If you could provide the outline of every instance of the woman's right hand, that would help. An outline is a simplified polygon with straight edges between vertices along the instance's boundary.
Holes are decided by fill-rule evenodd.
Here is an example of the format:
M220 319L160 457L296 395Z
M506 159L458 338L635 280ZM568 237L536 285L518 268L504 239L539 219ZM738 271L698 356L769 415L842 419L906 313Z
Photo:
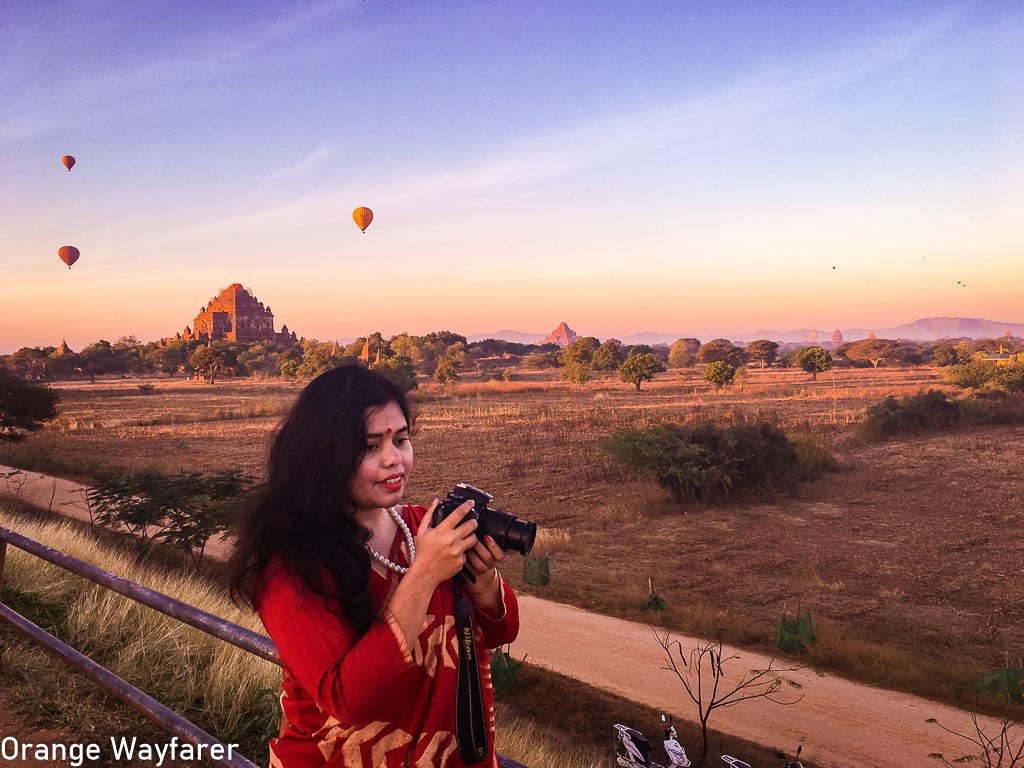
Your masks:
M410 574L415 569L422 577L431 581L434 586L457 575L466 563L466 553L473 548L477 540L475 533L478 524L476 519L464 520L465 515L473 508L474 502L468 501L459 506L436 527L432 526L433 514L440 502L436 498L429 508L424 518L425 525L421 526L415 538L416 557L410 569Z

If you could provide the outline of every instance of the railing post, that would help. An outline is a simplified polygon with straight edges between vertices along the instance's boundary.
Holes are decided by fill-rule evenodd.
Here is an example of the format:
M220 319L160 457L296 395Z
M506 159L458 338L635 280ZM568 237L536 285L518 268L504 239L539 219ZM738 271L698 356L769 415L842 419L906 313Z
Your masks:
M6 540L0 538L0 592L2 594L4 570L7 546Z

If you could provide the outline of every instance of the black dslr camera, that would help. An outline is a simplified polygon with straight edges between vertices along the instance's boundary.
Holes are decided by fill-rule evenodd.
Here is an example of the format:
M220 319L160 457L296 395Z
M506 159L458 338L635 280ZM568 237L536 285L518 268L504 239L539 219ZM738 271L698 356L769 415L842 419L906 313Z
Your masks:
M482 539L484 535L490 535L503 550L511 549L525 556L532 548L536 534L537 527L534 522L520 520L513 515L489 508L488 503L494 499L491 495L466 483L459 482L447 495L434 512L432 523L435 527L462 504L472 499L474 506L466 515L464 519L474 519L478 520L477 536Z

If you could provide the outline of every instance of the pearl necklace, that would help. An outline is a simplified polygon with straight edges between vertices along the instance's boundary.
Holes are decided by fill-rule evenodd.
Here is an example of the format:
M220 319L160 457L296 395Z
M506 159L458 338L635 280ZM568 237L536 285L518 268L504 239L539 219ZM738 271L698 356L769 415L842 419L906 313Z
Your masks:
M395 506L386 510L403 534L408 552L410 567L414 560L416 555L414 539L409 528ZM369 543L365 541L364 546L372 558L389 570L401 575L406 574L409 569L395 563L371 547Z

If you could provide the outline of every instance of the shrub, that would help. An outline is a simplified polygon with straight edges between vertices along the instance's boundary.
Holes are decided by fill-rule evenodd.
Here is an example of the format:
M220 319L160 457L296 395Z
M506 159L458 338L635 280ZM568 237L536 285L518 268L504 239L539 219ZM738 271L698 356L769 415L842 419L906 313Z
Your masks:
M925 393L904 397L898 400L892 396L869 408L860 428L862 437L871 440L885 439L899 434L946 430L962 426L971 426L987 424L1014 424L1024 422L1024 398L1018 393L998 391L978 393L958 400L934 390Z
M716 361L708 364L705 369L703 376L705 381L715 386L716 391L720 391L725 387L732 384L735 378L737 368L723 361Z
M659 485L667 489L678 503L710 501L726 494L733 488L767 491L782 488L807 474L800 465L797 449L783 431L767 423L757 425L736 425L723 428L708 424L694 426L662 425L645 430L620 430L603 442L604 449L619 461L654 474Z
M938 390L931 390L925 393L908 396L898 399L890 395L881 402L867 409L862 429L867 432L867 436L879 439L905 433L913 433L948 428L962 419L959 405L951 398Z
M96 509L95 522L105 526L122 526L142 546L151 538L160 538L170 545L189 554L197 565L202 559L207 542L214 536L224 534L229 527L231 508L251 480L236 468L208 475L184 472L178 475L166 475L154 470L140 471L124 477L112 476L100 478L86 494L90 509Z
M999 390L1010 393L1017 393L1024 392L1024 365L1011 365L1013 366L997 367L992 375L989 382L990 386Z
M5 368L0 367L0 439L13 442L22 439L25 431L34 431L40 429L42 422L56 417L56 405L59 401L59 394L48 387L24 381Z
M947 367L944 374L947 381L962 389L979 389L987 385L997 370L995 365L979 360L975 360L967 363L952 365Z
M838 467L838 462L835 454L815 437L808 435L797 435L789 438L795 452L802 477L808 478L820 473L835 471Z

